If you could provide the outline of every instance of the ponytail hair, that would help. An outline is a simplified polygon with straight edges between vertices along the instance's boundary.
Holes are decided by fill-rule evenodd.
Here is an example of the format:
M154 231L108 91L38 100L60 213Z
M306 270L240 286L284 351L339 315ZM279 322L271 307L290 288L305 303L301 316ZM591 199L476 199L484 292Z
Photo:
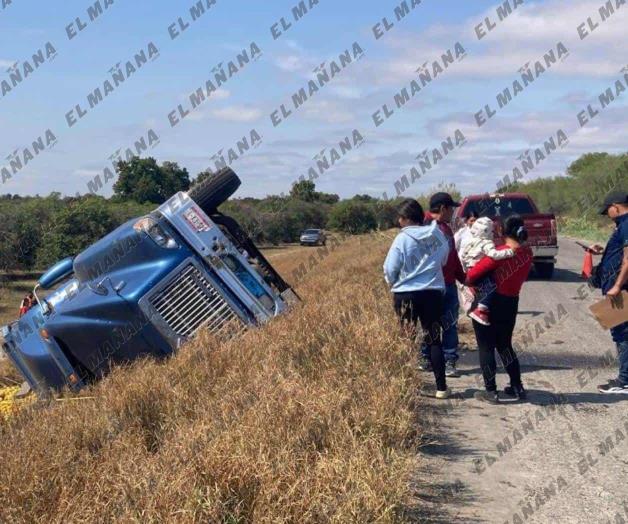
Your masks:
M409 198L402 201L397 210L398 216L412 221L413 222L419 224L423 224L424 218L424 212L421 206L417 200Z
M504 224L504 235L515 240L519 242L525 242L528 238L528 232L525 227L523 219L519 215L513 214L507 218Z

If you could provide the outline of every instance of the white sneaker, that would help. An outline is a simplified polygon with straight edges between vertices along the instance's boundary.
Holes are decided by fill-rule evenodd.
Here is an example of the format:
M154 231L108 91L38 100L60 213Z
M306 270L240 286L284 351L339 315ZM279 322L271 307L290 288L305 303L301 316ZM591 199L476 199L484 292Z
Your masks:
M622 385L617 379L612 379L606 384L598 386L598 392L606 394L628 394L628 385Z
M436 391L435 398L440 399L447 399L450 395L451 391L448 387L447 389L443 391L439 390Z

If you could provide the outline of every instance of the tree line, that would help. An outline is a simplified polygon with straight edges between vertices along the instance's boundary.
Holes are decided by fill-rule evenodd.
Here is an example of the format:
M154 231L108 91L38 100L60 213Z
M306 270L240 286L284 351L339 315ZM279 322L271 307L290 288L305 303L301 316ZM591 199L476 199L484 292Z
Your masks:
M626 190L628 186L628 154L611 154L603 152L586 153L569 165L565 173L554 177L540 178L528 181L522 180L501 189L503 191L520 191L530 194L542 212L553 213L562 218L567 218L588 224L594 227L603 227L608 224L608 219L599 215L598 209L606 194L612 190Z
M64 257L77 254L127 220L147 214L177 191L185 191L212 174L204 171L192 179L186 169L173 162L158 163L154 158L136 158L126 161L119 161L116 166L118 177L113 186L113 197L107 198L94 194L75 196L63 196L59 193L41 196L0 195L0 271L44 269ZM338 195L316 191L315 184L307 179L293 184L287 195L270 195L264 198L234 198L221 205L220 211L237 219L256 243L275 244L298 241L301 231L310 228L326 228L353 234L363 233L377 229L388 229L394 225L397 201L383 201L367 195L357 195L352 198L341 200Z
M192 178L186 169L167 161L160 164L153 158L137 158L119 162L116 167L118 175L111 198L90 194L72 197L54 193L44 197L38 196L0 195L0 270L19 269L43 269L65 256L75 255L126 221L150 212L177 191L184 191L209 176L212 172L202 172ZM261 244L295 243L304 229L321 228L352 234L388 229L395 226L396 208L401 199L382 200L365 194L359 194L347 199L340 199L338 195L317 191L313 181L301 180L293 184L288 194L270 195L263 198L233 198L222 205L220 210L238 220L255 242ZM542 212L553 212L559 216L596 225L606 223L595 211L608 190L628 188L628 154L588 153L571 163L564 175L527 181L519 180L499 191L522 191L530 194ZM449 191L456 199L461 197L454 184L441 184L427 193L416 197L426 210L429 194L437 190Z

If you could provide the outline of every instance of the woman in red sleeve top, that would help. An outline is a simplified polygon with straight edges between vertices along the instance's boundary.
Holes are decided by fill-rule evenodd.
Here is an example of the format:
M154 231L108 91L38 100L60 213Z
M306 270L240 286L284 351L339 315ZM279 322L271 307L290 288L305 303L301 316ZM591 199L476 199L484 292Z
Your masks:
M533 256L531 249L523 243L528 239L522 218L516 214L507 218L504 225L505 244L496 249L512 249L515 253L514 257L496 261L486 256L467 272L467 285L473 285L489 273L493 272L494 288L490 290L479 290L480 293L493 292L493 305L490 325L483 325L473 320L473 325L479 350L479 358L486 390L474 393L476 399L492 403L499 403L496 382L496 368L495 349L499 354L500 358L510 378L510 384L503 392L522 401L526 394L521 381L520 365L516 354L512 346L512 336L516 321L520 289L528 276L532 264Z

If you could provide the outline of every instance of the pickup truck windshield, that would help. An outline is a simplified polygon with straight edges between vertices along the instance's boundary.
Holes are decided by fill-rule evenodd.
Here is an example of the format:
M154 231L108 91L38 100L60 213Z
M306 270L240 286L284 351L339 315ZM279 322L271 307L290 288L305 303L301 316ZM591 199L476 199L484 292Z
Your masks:
M468 207L464 212L476 211L480 216L499 217L507 217L513 214L523 215L536 213L529 200L525 198L504 198L496 197L494 198L485 198L469 202Z

